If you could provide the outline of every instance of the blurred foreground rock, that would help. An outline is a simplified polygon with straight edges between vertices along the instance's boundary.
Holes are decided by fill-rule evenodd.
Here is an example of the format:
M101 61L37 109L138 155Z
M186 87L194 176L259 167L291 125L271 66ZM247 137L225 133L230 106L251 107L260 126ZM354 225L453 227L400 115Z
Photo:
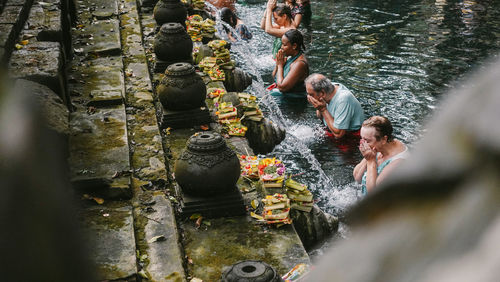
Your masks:
M500 71L500 60L465 83L463 89L453 91L442 103L442 110L428 126L428 132L416 147L411 158L381 186L357 205L351 212L352 236L334 247L322 260L308 281L497 281L500 276L500 254L497 249L500 238L500 125L500 98L498 94Z
M46 126L42 117L43 106L37 103L32 93L24 91L14 92L4 89L0 89L3 95L0 104L0 185L2 192L0 199L0 248L4 253L0 259L0 273L2 273L1 281L94 281L90 265L86 258L87 246L81 234L76 218L75 203L68 178L65 147L61 142L60 134ZM0 88L4 88L6 83L0 79ZM32 88L35 93L42 88Z

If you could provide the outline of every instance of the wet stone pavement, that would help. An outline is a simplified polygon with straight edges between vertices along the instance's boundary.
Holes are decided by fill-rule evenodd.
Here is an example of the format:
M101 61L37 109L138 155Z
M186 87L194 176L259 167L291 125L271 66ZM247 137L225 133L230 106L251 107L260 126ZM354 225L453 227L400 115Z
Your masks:
M210 225L196 226L194 221L177 216L176 183L172 173L174 161L185 146L187 139L200 129L161 130L158 122L161 109L153 88L163 75L153 73L154 55L151 50L156 24L153 18L151 6L141 12L135 0L78 0L73 3L65 0L34 1L0 0L0 61L11 77L30 80L49 88L69 110L68 157L71 182L82 198L83 207L80 218L88 238L91 254L99 280L140 281L188 281L194 277L207 281L218 281L224 267L245 259L260 259L275 267L279 274L283 274L299 262L310 263L309 258L293 226L289 225L278 229L258 225L248 216L210 219ZM239 153L252 152L244 138L229 138L227 144ZM257 196L253 184L240 180L237 187L254 191L243 195L246 203ZM209 88L222 85L207 82Z

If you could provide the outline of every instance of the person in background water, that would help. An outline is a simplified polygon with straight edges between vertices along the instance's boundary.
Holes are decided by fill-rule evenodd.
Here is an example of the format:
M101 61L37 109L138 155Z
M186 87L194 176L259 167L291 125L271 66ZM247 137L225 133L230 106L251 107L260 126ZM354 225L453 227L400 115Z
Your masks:
M365 194L383 181L392 170L400 164L400 162L407 158L409 154L407 146L393 137L393 128L391 123L386 117L378 116L373 116L363 122L361 130L361 138L359 146L359 150L363 156L363 160L354 168L353 175L355 179L358 183L362 183L362 193Z
M284 4L276 4L276 0L268 0L265 13L262 19L261 24L261 28L267 33L275 37L272 50L273 58L275 58L277 54L281 47L282 39L283 34L289 30L295 28L292 24L292 19L291 15L290 8ZM272 20L274 17L274 25Z
M312 16L310 4L308 0L284 0L284 3L291 9L292 23L296 29L297 28L298 28L301 22L305 22L303 23L307 25L310 23L311 14Z
M236 32L241 39L247 41L252 38L252 34L242 20L236 16L236 14L230 9L225 7L220 10L221 19L232 27ZM224 27L229 38L233 42L237 40L237 38L232 31L231 33L228 28Z
M236 0L206 0L206 1L214 6L218 9L220 9L226 7L230 9L234 12L236 10L235 8L235 4Z
M275 81L274 87L267 88L271 91L271 95L283 95L284 97L305 98L307 94L305 89L304 80L309 74L309 65L303 52L305 48L302 34L297 29L289 29L282 37L282 43L281 48L278 52L276 58L276 65L273 72L273 76Z
M312 106L316 108L316 114L323 122L327 126L334 138L338 139L348 135L359 135L359 130L364 119L364 112L359 102L354 96L350 90L340 83L333 83L323 75L315 73L306 78L305 83L308 101Z

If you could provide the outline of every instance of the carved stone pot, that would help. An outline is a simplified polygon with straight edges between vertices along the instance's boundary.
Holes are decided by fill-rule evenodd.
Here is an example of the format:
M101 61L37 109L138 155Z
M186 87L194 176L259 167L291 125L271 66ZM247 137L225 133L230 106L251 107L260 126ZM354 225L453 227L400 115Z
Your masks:
M203 197L220 195L232 191L236 189L236 183L240 175L240 165L237 155L227 146L223 137L215 132L208 131L196 133L188 139L186 148L175 162L174 169L175 177L183 192L192 196L199 196Z
M224 282L253 281L258 282L276 282L283 281L276 271L271 266L264 262L256 260L247 260L245 261L241 261L232 265L222 273L221 281Z
M159 99L165 109L178 111L181 110L189 110L205 106L206 90L205 84L200 76L195 73L195 69L190 63L176 63L168 66L165 72L165 76L157 88Z
M156 34L153 46L156 56L159 60L166 61L173 63L178 62L188 62L192 61L192 57L193 43L191 38L181 24L171 22L162 25L159 32Z
M166 23L171 22L175 22L179 23L185 27L185 22L187 15L187 11L185 5L178 0L159 0L153 9L154 18L158 26L161 26Z

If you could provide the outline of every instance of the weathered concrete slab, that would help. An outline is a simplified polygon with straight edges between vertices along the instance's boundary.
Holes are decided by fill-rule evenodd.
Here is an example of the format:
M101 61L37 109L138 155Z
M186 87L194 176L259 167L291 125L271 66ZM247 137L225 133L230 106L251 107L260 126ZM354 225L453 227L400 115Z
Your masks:
M67 101L65 84L63 74L63 63L64 59L61 50L60 42L30 42L23 48L18 50L14 50L11 56L9 64L9 75L14 78L21 78L31 80L47 86L59 95L65 102Z
M121 50L120 34L119 27L119 21L115 19L109 19L111 20L95 21L87 25L83 28L74 30L75 39L75 43L76 48L82 48L84 53L87 53L105 55L114 55L120 54Z
M154 220L146 220L144 227L144 241L147 245L147 257L149 263L145 265L145 270L150 276L152 281L185 281L185 272L183 266L183 254L181 249L174 211L169 200L162 193L157 195L153 196L151 203L150 208L144 208L138 212L138 216L143 221L146 217ZM163 236L161 240L153 241L156 236Z
M82 221L88 238L90 249L88 250L96 265L97 272L99 281L122 279L129 277L137 273L136 260L135 241L133 225L132 208L131 204L127 202L113 202L102 205L89 207L82 212Z
M79 111L72 114L70 118L70 126L71 130L70 139L70 159L71 181L80 189L84 191L90 191L98 193L103 197L112 198L129 198L133 195L130 186L130 165L126 123L125 109L123 105L112 108L98 108L90 115L86 112Z
M0 24L0 46L3 47L9 47L13 46L13 43L15 39L14 25L12 24Z
M80 106L85 106L92 98L91 93L97 91L118 91L123 93L124 89L123 62L121 57L104 57L98 59L81 62L74 60L68 74L69 88L70 94L75 105Z
M63 35L62 26L61 9L59 9L57 3L46 3L42 5L40 2L35 2L31 8L30 13L27 20L24 28L31 34L37 35L37 41L42 41L63 42Z

